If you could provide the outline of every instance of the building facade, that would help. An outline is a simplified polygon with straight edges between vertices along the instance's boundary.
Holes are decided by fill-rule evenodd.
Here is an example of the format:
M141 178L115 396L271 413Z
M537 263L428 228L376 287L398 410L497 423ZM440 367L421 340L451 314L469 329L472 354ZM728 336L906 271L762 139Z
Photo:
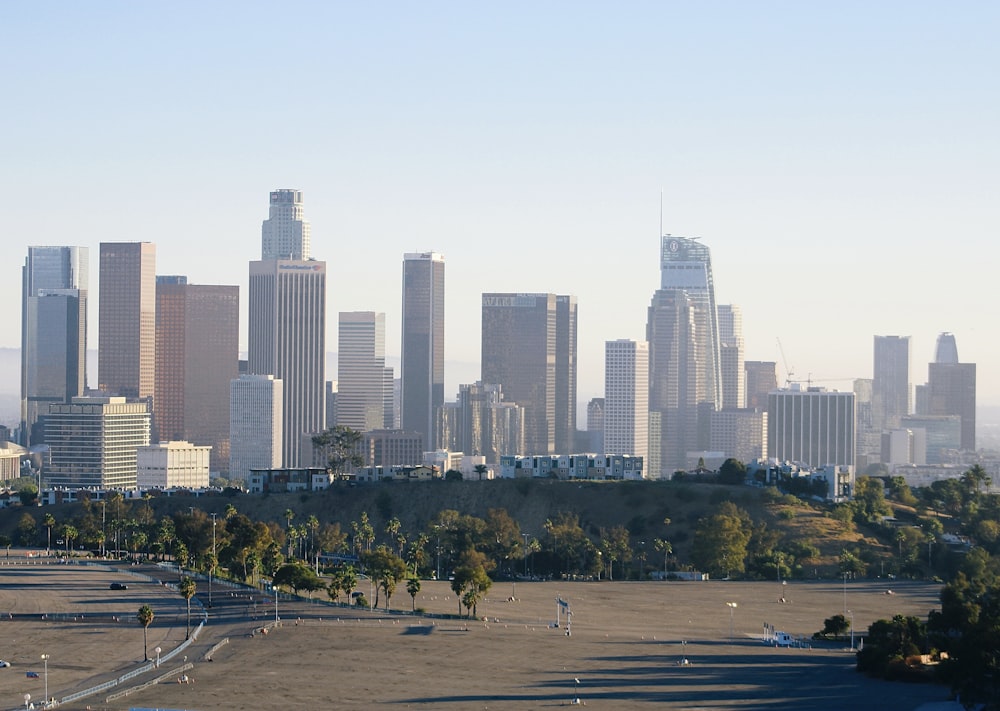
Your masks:
M210 479L210 446L197 446L185 441L168 441L137 448L137 485L140 490L178 488L200 489L209 487Z
M249 302L248 365L251 374L272 375L283 382L282 466L294 467L312 462L312 452L302 452L303 437L323 431L325 427L325 375L326 263L317 261L279 260L250 262Z
M551 453L557 452L557 434L564 439L569 436L566 422L556 423L560 417L567 421L576 404L567 400L576 394L576 298L547 294L486 293L482 295L482 381L499 385L507 400L524 408L524 450ZM575 431L575 415L571 421ZM572 338L563 335L573 333Z
M767 443L768 439L768 416L766 410L744 408L742 409L726 409L712 413L710 450L723 452L726 458L734 458L744 463L768 457Z
M910 338L897 336L875 336L873 353L872 406L875 426L881 431L899 428L900 418L911 413L910 356Z
M89 250L84 247L60 246L31 246L28 251L22 274L21 408L19 441L26 447L44 441L44 422L38 422L47 412L50 403L64 402L84 394L86 387L87 309L89 287Z
M471 456L482 456L486 463L495 464L501 455L519 453L523 449L524 431L524 409L515 403L505 402L501 386L479 382L472 384L461 384L455 403L447 403L440 409L438 449L463 452Z
M649 395L649 345L645 342L623 339L605 343L605 368L604 451L614 454L629 455L645 459L648 455L649 415L648 399Z
M130 490L137 488L137 449L150 443L151 419L148 402L128 402L125 397L76 397L69 403L50 405L46 423L46 442L49 446L50 462L42 474L43 486L73 488L99 487Z
M823 388L813 387L804 390L793 388L772 392L769 396L768 413L768 453L779 461L795 462L810 467L823 467L830 465L854 467L855 463L855 396L853 392L827 391Z
M230 405L230 382L238 376L239 338L239 290L237 286L189 285L184 277L157 277L156 294L156 385L154 401L154 432L156 441L185 441L210 447L212 471L227 473L229 468Z
M360 432L392 427L391 391L392 377L390 368L387 384L385 360L385 314L368 311L358 312L340 312L339 317L338 344L338 383L336 424L349 427ZM386 404L387 397L390 404L387 419Z
M746 407L752 409L767 409L767 395L778 388L777 379L777 369L776 362L758 361L744 361L744 368L746 377L745 388Z
M277 468L281 466L283 435L283 382L272 375L260 375L244 374L230 382L230 449L229 478L247 482L251 468Z
M718 315L720 346L721 409L739 409L745 407L746 397L746 377L742 312L739 306L730 304L718 305Z
M400 423L402 429L423 433L425 450L432 450L437 442L436 421L438 409L444 404L445 263L442 255L434 252L404 254L402 285L402 313Z
M98 353L98 389L110 395L134 398L152 398L155 390L155 319L156 297L155 266L155 245L147 242L100 243L100 259Z
M960 449L973 453L976 449L976 363L931 363L929 366L927 388L929 414L933 416L959 416L961 420L961 436Z
M423 446L424 442L422 433L400 430L380 429L366 432L362 439L362 456L364 460L364 466L373 467L389 467L397 465L407 466L420 464L423 459L424 450Z
M311 227L309 222L304 219L304 207L303 192L291 189L278 189L269 194L269 216L262 224L262 261L279 260L308 260L311 256Z

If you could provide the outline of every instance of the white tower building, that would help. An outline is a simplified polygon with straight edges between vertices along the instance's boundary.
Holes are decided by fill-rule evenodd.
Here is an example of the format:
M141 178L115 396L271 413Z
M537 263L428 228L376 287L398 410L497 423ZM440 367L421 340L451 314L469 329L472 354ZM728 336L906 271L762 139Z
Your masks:
M251 468L276 468L281 467L283 407L283 382L270 375L243 375L231 381L230 396L230 451L229 474L232 479L248 480Z
M606 342L605 359L604 444L604 451L610 454L631 455L645 459L648 455L649 417L648 399L649 395L649 343L625 339Z

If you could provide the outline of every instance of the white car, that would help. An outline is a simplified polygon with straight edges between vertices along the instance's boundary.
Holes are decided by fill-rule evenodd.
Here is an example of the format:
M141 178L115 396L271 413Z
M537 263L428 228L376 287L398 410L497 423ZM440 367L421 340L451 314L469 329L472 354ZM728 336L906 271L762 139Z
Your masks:
M10 667L11 665L10 663L4 660L0 660L0 668Z

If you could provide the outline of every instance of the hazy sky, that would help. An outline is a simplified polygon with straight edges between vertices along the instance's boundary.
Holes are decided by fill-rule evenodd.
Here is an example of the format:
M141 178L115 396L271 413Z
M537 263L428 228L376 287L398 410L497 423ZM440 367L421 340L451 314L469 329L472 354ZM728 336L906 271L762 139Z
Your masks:
M328 347L335 351L337 311L385 311L388 354L399 356L401 255L431 249L446 256L446 359L470 364L446 373L446 397L478 374L482 291L574 293L579 303L580 399L602 395L605 340L644 337L647 306L657 286L661 189L664 232L702 238L712 249L718 301L743 308L747 359L782 361L778 339L796 376L844 390L852 377L871 377L873 334L912 336L912 382L924 383L938 332L954 331L962 361L979 363L979 404L1000 404L1000 340L995 331L1000 196L999 4L995 2L423 2L419 3L0 2L0 56L4 70L0 103L0 213L4 248L0 347L20 345L20 271L28 245L89 245L95 306L100 241L155 241L158 274L187 274L191 283L239 284L245 305L248 262L260 257L260 230L272 188L303 189L315 257L329 262Z

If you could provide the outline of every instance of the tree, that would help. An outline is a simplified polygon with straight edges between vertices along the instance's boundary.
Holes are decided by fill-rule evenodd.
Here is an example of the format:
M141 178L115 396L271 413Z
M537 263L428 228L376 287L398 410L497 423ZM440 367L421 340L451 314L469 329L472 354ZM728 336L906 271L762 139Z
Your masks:
M43 525L47 530L47 554L51 548L51 532L56 523L54 516L50 513L45 513L43 516Z
M419 579L415 577L410 577L407 582L407 591L410 595L412 604L411 609L415 612L415 597L419 592L421 588L421 583Z
M301 561L292 561L281 566L273 575L273 585L290 586L297 595L300 589L310 593L323 588L324 584L309 565Z
M672 544L668 541L657 537L654 541L654 549L659 552L662 552L664 556L663 571L665 580L667 573L667 565L669 557L673 551Z
M335 478L341 478L352 469L361 466L364 461L359 451L359 446L363 437L363 433L346 426L339 425L328 429L312 438L313 447L325 454L329 468Z
M697 525L691 555L696 566L710 573L724 572L727 578L732 572L740 573L744 571L748 544L751 536L750 529L751 522L748 514L731 502L727 501L721 504L714 515L702 518Z
M446 471L444 479L447 481L463 481L463 476L461 471L454 469L450 469Z
M406 563L386 546L380 545L373 550L365 553L362 558L368 574L376 585L376 590L385 593L385 608L389 608L391 597L396 588L398 581L404 578L408 571ZM378 606L378 591L374 605Z
M719 470L719 482L723 484L738 485L742 485L746 478L747 469L744 463L734 458L728 458L721 466Z
M600 549L604 560L608 568L608 579L613 581L613 564L617 561L621 561L623 576L625 568L631 561L632 551L629 541L629 532L622 526L617 526L607 531L602 529L600 535Z
M474 466L474 470L478 477L481 482L489 470L488 466L484 464L478 464Z
M363 511L360 517L360 522L351 522L351 526L353 534L355 550L360 553L363 550L370 551L375 538L375 534L374 529L369 520L367 512Z
M138 609L137 616L137 621L143 626L144 648L144 661L148 661L147 630L155 616L153 609L148 605L143 605Z
M186 640L190 638L190 629L191 625L190 616L190 604L191 598L196 594L196 583L194 579L189 576L184 576L181 580L178 586L179 594L186 600L187 614Z
M17 528L18 535L21 545L28 546L34 545L37 535L37 523L34 517L29 513L25 512L20 516Z
M817 634L824 638L832 636L836 637L845 633L850 629L850 623L846 617L842 614L837 614L824 620L824 626L822 631Z
M70 524L64 524L63 529L63 533L67 555L73 546L73 541L79 536L79 532L77 528Z

